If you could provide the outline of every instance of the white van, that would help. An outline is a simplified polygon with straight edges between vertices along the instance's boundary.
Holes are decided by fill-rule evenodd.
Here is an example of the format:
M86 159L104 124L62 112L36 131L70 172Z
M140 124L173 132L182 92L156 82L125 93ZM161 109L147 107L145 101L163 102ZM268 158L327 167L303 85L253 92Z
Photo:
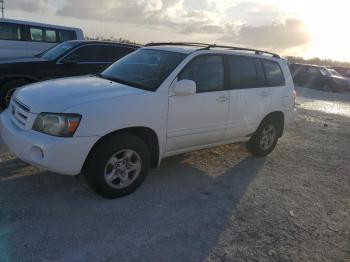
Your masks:
M50 48L58 43L70 40L83 40L84 36L81 29L46 24L29 22L9 19L0 19L0 58L32 56L42 52Z

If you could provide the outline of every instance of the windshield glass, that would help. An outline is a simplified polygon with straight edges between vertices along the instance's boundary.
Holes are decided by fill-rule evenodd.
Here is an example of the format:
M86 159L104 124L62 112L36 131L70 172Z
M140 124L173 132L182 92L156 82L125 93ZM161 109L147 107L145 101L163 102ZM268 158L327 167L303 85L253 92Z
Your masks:
M186 56L186 54L157 50L145 49L141 49L125 57L117 62L100 74L100 76L121 83L150 91L155 91L161 84Z
M329 69L329 72L333 75L337 76L341 76L342 75L335 70L331 69Z
M320 71L323 76L331 76L332 75L328 70L324 68L320 68Z
M41 54L38 55L38 56L47 60L54 60L58 58L62 55L64 54L75 46L77 45L77 43L71 42L66 42L57 45Z

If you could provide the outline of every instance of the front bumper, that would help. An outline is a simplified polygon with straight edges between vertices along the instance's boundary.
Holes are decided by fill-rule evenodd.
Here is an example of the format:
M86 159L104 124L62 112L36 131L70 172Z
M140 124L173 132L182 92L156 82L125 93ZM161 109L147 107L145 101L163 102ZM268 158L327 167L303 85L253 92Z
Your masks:
M63 138L51 136L30 130L24 130L18 127L13 121L9 110L5 110L0 116L0 134L5 144L12 153L25 162L48 170L54 172L67 175L76 175L80 173L86 158L92 147L100 137L81 137Z

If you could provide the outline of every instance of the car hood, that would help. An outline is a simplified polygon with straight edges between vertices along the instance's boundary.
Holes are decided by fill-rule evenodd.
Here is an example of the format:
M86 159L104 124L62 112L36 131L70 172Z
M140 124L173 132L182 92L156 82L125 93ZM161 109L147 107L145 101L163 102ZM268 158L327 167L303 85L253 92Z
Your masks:
M5 64L23 63L40 62L47 62L47 60L39 57L17 57L15 58L0 58L0 65Z
M124 96L146 92L143 90L131 87L94 76L85 76L81 77L73 77L47 81L31 84L19 89L14 95L17 100L30 108L31 113L49 112L60 113L71 107L81 104L95 101L103 99L109 99L113 97Z

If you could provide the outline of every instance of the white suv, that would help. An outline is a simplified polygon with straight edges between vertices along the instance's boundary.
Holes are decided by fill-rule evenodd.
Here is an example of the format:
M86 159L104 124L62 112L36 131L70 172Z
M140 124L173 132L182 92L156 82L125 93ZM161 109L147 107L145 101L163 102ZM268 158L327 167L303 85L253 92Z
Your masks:
M191 151L238 142L247 142L247 148L255 156L265 156L273 150L285 127L295 118L295 102L293 81L287 65L287 61L274 54L250 49L189 43L159 43L148 45L118 61L99 75L68 78L33 84L18 90L15 94L8 109L1 114L0 129L4 142L13 153L26 162L61 174L76 175L83 172L90 186L101 195L108 198L124 196L136 190L142 183L151 167L158 167L163 158Z

